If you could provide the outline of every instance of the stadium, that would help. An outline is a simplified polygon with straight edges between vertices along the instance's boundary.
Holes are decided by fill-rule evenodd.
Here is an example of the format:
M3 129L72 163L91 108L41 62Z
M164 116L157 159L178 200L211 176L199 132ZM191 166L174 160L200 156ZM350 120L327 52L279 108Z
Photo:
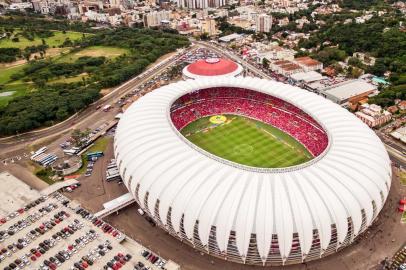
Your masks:
M214 77L209 79L189 80L175 83L159 88L136 101L123 115L118 125L114 145L115 154L120 173L126 186L141 207L165 230L175 237L198 250L232 262L254 265L283 265L300 263L321 258L334 253L349 245L372 224L385 203L391 184L391 170L389 157L382 143L372 130L343 108L321 97L293 86L256 78L242 77L234 78Z

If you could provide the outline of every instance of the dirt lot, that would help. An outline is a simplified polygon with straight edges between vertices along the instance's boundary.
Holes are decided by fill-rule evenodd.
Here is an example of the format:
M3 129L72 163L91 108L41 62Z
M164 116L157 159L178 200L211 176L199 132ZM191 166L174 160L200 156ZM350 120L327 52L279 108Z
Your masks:
M103 209L103 203L107 202L120 196L128 192L126 188L123 184L119 185L116 181L110 182L105 181L106 177L105 173L108 164L113 157L113 140L111 140L106 149L103 157L96 161L93 171L92 175L89 177L82 176L78 178L82 186L71 193L65 193L65 195L71 199L74 199L80 202L82 206L94 212L97 212Z

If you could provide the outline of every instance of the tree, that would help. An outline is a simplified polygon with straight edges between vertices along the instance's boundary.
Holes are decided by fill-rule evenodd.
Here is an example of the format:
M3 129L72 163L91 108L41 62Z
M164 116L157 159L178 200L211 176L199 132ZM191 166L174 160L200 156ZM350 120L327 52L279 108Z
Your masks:
M337 48L331 47L327 47L329 48L325 48L317 53L316 57L319 61L323 62L323 64L327 66L332 64L338 61L344 61L347 55L346 52Z
M87 140L88 137L90 133L90 128L89 130L88 128L83 131L82 131L79 129L74 129L72 132L71 137L73 141L75 146L78 147L82 147Z
M268 69L269 67L269 62L270 64L269 60L264 57L262 60L262 64L265 69Z
M369 71L369 72L378 76L383 76L383 75L387 69L383 58L378 58L375 63L375 65L370 68Z
M361 76L363 71L361 71L363 70L356 67L349 66L347 70L347 77L350 78L357 78Z
M24 51L23 56L26 61L29 61L30 59L31 53L29 52L25 52Z
M350 57L348 60L348 64L356 67L362 67L363 65L361 61L357 58L353 57Z
M200 37L201 40L208 40L209 38L209 36L207 32L205 32L201 34Z

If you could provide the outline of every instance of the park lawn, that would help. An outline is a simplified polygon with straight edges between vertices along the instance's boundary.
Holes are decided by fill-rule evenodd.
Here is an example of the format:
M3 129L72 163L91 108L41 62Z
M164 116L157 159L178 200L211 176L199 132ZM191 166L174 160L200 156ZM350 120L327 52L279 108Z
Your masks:
M16 97L25 95L25 94L32 89L29 88L31 88L29 84L21 81L17 81L9 84L5 84L1 90L0 89L0 108L7 105L10 101ZM9 92L13 92L9 94L11 95L2 96L1 94L3 93L7 93Z
M406 186L406 171L400 171L400 181L402 185Z
M14 74L19 72L23 70L23 69L26 65L24 64L12 67L0 67L0 85L2 85L2 87L0 88L0 108L5 106L13 99L18 96L20 96L25 95L25 94L29 89L29 88L25 82L19 81L21 80L10 83L10 77ZM12 92L7 95L3 96L1 93L6 93L8 92Z
M97 140L94 143L83 155L82 153L82 167L76 172L73 174L84 174L86 171L88 163L87 156L86 156L88 153L102 151L100 152L104 152L106 150L107 146L110 142L113 139L110 137L102 137Z
M97 152L99 151L104 152L107 147L107 146L112 139L111 137L102 137L95 141L95 142L92 147L91 147L87 150L85 154L88 153L93 152Z
M44 39L46 43L50 48L55 47L62 45L66 38L68 38L73 41L82 38L83 34L83 33L79 32L73 32L67 31L65 34L61 31L52 31L54 32L54 36L50 37ZM23 49L29 46L37 45L41 45L42 43L42 39L38 37L37 37L32 41L29 40L21 36L19 36L19 42L13 42L10 37L10 39L5 38L0 40L0 48L12 47L17 48ZM89 34L85 33L85 35L92 35L90 34Z
M0 84L5 84L9 82L12 75L23 70L23 69L26 65L27 64L22 64L24 65L20 65L11 67L0 67Z
M57 62L73 62L80 58L84 56L97 57L103 56L110 59L113 59L119 56L124 54L128 54L130 52L128 49L116 47L102 46L91 46L76 52L68 53L70 54L61 55L57 60Z
M267 168L279 168L297 165L311 160L313 157L304 146L289 135L276 128L261 122L246 117L233 115L225 115L227 119L226 123L222 124L216 126L209 121L210 117L205 117L197 120L191 123L181 130L181 133L190 141L201 148L219 157L241 164L254 167Z

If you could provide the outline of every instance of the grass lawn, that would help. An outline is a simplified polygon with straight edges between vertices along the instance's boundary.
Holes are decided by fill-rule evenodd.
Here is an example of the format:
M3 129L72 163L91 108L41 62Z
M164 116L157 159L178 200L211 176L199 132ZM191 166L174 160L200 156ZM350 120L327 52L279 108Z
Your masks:
M401 219L401 223L406 223L406 212L405 210L402 214Z
M87 153L100 151L104 152L108 145L112 139L111 137L102 137L97 140L96 141L82 156L82 167L76 172L73 174L82 174L86 172L88 161L86 157L86 155Z
M66 54L62 56L57 59L57 62L73 62L79 58L85 56L98 57L103 56L110 59L113 59L123 54L129 53L129 50L124 48L115 47L101 46L93 46L86 48L77 52Z
M26 83L24 83L19 81L11 84L6 84L0 91L0 107L6 106L13 98L24 95L30 90L30 86Z
M278 129L271 126L255 120L240 116L232 115L225 115L228 120L224 123L219 125L215 125L210 122L210 117L205 117L197 120L191 123L181 130L181 133L189 140L201 148L213 154L225 159L241 164L249 166L265 168L277 168L293 166L311 160L313 157L302 144L289 135Z
M62 45L66 38L68 38L73 41L82 38L83 34L79 32L67 32L64 34L60 31L52 31L54 32L54 36L47 38L44 39L47 45L51 48L54 46L57 47L61 45ZM37 37L32 41L29 40L21 36L19 36L19 42L14 42L9 39L5 38L0 40L0 47L2 48L9 47L13 47L23 49L29 46L37 45L41 45L43 43L42 42L41 38ZM84 34L87 35L91 35L89 34Z
M13 98L24 95L29 89L28 84L21 81L17 81L9 83L11 75L20 72L27 65L23 64L24 65L20 65L12 67L0 67L0 84L2 87L0 90L0 107L6 106Z
M22 65L20 65L12 67L0 67L0 84L5 84L10 81L11 74L12 75L23 70L23 69L26 65L24 64Z
M52 168L45 168L39 165L32 162L32 166L33 165L35 169L34 174L39 178L48 184L51 185L55 183L55 181L50 178L54 176L54 172L50 169Z
M400 181L402 185L406 186L406 171L400 171Z

